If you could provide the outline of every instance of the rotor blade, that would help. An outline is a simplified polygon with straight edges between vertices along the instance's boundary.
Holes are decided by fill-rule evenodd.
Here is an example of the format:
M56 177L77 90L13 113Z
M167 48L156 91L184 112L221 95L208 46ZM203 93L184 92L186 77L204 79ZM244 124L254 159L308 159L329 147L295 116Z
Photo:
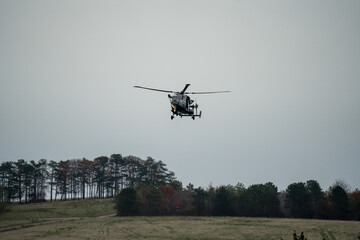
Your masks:
M162 92L171 93L178 93L178 92L166 90L157 89L144 87L138 86L134 86L134 88L139 88L149 90Z
M185 92L185 94L207 94L222 93L228 93L232 91L214 91L212 92Z
M186 84L184 88L180 93L180 94L184 94L187 89L190 85L191 84Z

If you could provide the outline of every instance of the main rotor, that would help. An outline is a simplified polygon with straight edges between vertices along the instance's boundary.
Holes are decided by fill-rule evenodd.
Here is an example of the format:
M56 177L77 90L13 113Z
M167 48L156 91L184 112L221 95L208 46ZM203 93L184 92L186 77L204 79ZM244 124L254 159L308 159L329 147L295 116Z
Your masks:
M135 88L139 88L149 90L162 92L175 94L179 94L183 95L188 94L207 94L222 93L226 93L231 91L221 91L203 92L186 92L187 88L191 85L190 84L186 84L183 90L179 92L179 91L164 90L160 89L151 88L139 86L134 86Z

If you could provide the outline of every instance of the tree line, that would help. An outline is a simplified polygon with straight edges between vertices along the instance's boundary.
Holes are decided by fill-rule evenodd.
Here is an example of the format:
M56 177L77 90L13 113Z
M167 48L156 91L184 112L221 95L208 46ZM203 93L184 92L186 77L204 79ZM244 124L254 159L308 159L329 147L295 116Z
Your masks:
M47 161L45 158L38 161L27 161L23 160L3 162L0 166L0 202L16 202L23 203L44 201L49 198L51 201L59 199L63 200L72 199L98 198L113 197L122 189L140 183L156 186L164 185L174 178L174 173L168 170L162 161L156 161L150 157L144 160L134 156L130 156L124 157L120 154L113 154L109 157L105 156L98 157L93 160L89 160L85 158L62 161Z
M195 188L190 184L184 189L180 181L172 180L169 184L158 187L147 185L139 185L123 189L116 197L116 207L118 216L139 215L185 215L208 216L235 216L258 217L282 217L305 218L330 219L355 220L360 220L360 191L346 192L342 184L336 183L326 191L322 190L319 184L316 180L310 180L306 182L293 183L289 185L285 191L279 192L277 187L273 183L269 182L264 184L255 184L246 188L243 184L231 185L227 185L216 187L210 186L205 189L201 187Z
M17 202L22 203L75 199L115 197L116 206L118 215L182 215L215 216L277 217L360 220L360 190L351 191L343 182L336 182L328 190L324 191L316 180L289 184L285 191L280 191L273 183L255 184L245 188L243 184L201 187L196 188L191 184L185 187L175 178L175 174L167 169L166 164L149 157L145 160L134 156L123 157L119 154L113 154L109 157L101 156L91 160L84 158L55 162L44 159L27 161L22 159L4 162L0 166L0 202L5 203Z

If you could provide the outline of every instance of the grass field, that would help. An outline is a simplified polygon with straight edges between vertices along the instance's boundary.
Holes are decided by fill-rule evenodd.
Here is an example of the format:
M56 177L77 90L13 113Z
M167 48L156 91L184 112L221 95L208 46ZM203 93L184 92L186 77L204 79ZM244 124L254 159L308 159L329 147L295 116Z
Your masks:
M85 200L49 203L41 203L25 205L14 205L10 212L0 215L0 239L185 239L285 239L293 240L292 234L295 229L298 234L303 231L308 240L323 239L322 236L327 236L329 240L334 236L337 240L344 239L351 239L358 240L358 234L360 230L360 222L348 221L334 221L291 219L223 217L115 217L114 203L110 199L104 200Z

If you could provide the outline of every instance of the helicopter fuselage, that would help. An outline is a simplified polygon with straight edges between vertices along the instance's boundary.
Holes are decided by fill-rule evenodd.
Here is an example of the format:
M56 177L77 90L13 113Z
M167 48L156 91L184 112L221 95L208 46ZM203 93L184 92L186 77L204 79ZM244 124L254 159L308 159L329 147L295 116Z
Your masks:
M171 110L173 114L183 116L193 116L194 114L194 110L193 110L195 106L193 104L194 101L188 96L184 94L178 94L171 96L170 94L168 95L171 105Z

